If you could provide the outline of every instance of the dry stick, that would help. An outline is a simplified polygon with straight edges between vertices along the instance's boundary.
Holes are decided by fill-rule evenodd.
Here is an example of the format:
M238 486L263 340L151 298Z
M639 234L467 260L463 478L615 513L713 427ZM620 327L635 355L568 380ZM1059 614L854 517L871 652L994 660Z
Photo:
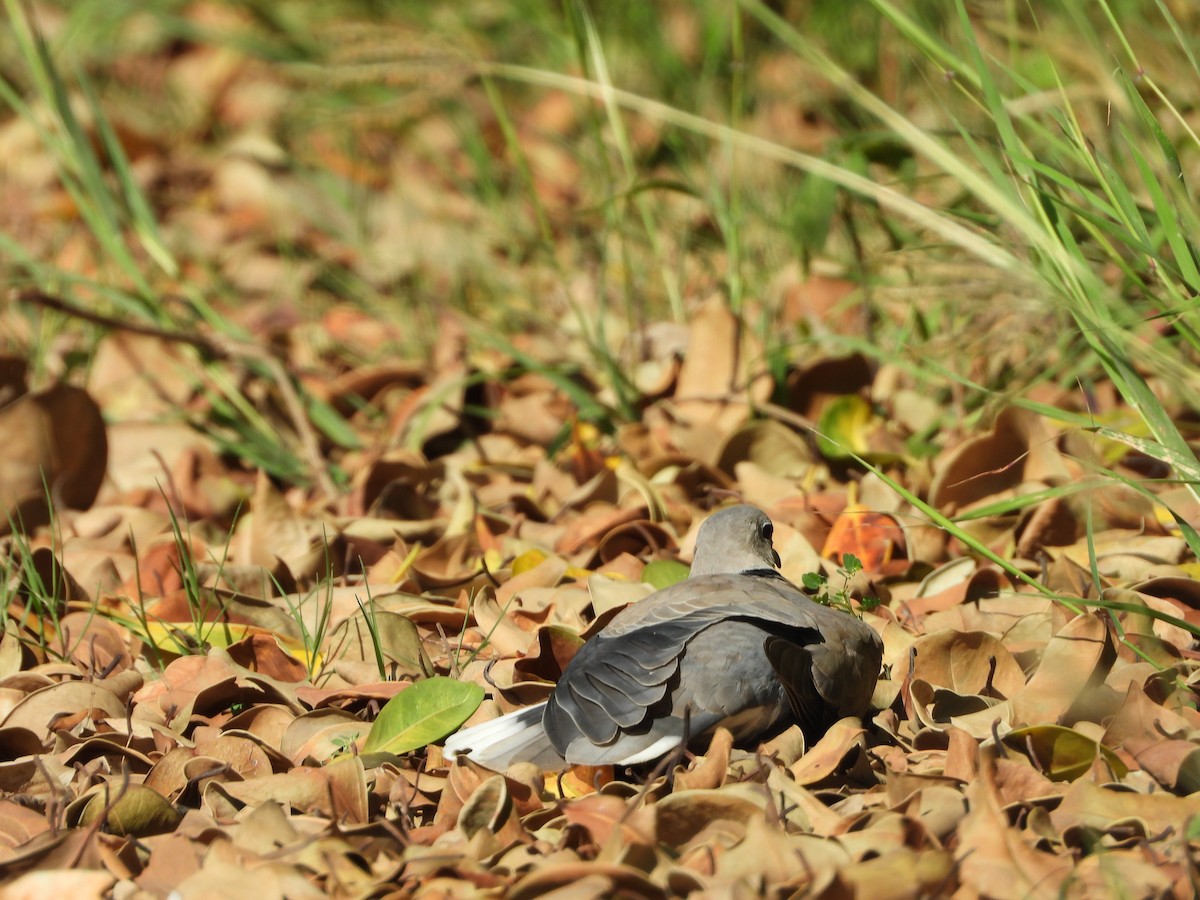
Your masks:
M185 789L206 779L234 771L232 766L227 762L219 762L214 765L188 778L185 783Z
M434 622L435 626L441 642L442 649L446 656L448 667L457 675L461 675L448 639L441 622Z
M817 432L816 423L809 418L775 403L765 402L756 404L758 410L780 421L811 432Z
M383 816L378 816L372 821L376 824L380 826L394 838L401 847L408 847L411 843L411 839L399 828L389 820Z
M221 352L207 339L197 334L187 334L163 329L150 325L132 322L84 309L60 298L54 297L39 291L30 290L18 293L17 298L18 303L26 303L61 312L68 316L113 330L159 338L171 342L189 345L199 350L220 356Z
M687 745L690 740L690 704L684 706L684 716L683 731L679 743L658 762L648 775L635 796L626 805L626 809L618 821L622 823L642 804L658 777L667 777L669 785L673 788L674 777L673 772L674 767L681 763L687 753Z
M503 689L493 680L491 674L491 669L499 660L499 658L493 658L487 662L483 675L484 680L492 687L499 691Z
M999 734L998 729L1000 719L994 719L991 725L991 734L993 738L997 754L999 758L1007 759L1008 755L1007 751Z
M40 755L34 755L33 760L34 764L47 786L50 796L46 802L45 815L50 827L51 836L55 836L66 823L62 819L62 815L71 799L69 792L63 785L61 794L54 789L60 786L57 780L53 778L45 766Z
M1034 767L1039 773L1046 774L1047 768L1038 757L1033 742L1032 735L1027 733L1025 736L1026 749L1030 759Z
M338 492L326 470L317 439L297 393L280 361L256 345L224 336L207 337L199 334L188 334L144 324L130 322L84 309L62 299L37 291L27 291L18 294L18 301L58 311L66 315L109 329L158 338L167 342L188 345L219 360L258 362L268 369L280 392L282 402L295 430L303 452L315 480L327 499L336 499Z
M423 761L418 761L411 799L405 796L405 791L403 787L396 793L395 802L399 807L402 818L398 820L400 830L403 836L402 844L407 847L411 842L410 832L417 826L412 816L412 801L416 801L419 790L419 781L422 771ZM375 821L387 821L385 817L381 816ZM402 776L398 776L400 781L407 781Z

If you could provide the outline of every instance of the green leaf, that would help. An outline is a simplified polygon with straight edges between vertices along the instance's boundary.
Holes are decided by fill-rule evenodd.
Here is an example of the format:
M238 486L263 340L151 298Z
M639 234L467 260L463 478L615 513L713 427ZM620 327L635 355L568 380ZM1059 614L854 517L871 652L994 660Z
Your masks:
M827 583L827 577L817 572L807 572L802 577L802 583L805 588L810 591L818 591Z
M882 426L869 401L858 395L845 395L834 398L826 405L820 416L817 432L817 445L820 452L826 459L846 461L859 457L878 463L888 463L896 461L898 457L892 453L874 451L871 446L871 436Z
M821 414L818 428L817 443L821 454L829 459L841 460L848 459L854 454L865 454L868 449L862 437L872 418L872 409L867 401L856 395L844 395L831 400Z
M476 711L485 693L479 685L458 681L442 675L416 682L393 698L383 707L368 733L363 749L364 753L382 752L400 754L421 748L452 733Z
M661 590L687 578L690 573L689 567L675 560L655 560L646 565L642 572L641 581L652 586L657 590Z

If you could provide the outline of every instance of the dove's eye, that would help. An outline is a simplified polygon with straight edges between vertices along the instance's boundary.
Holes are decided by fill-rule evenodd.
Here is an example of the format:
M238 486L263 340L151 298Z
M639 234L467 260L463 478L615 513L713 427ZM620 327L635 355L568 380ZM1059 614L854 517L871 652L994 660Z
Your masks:
M760 527L761 536L767 541L770 542L773 536L773 526L771 522L763 522Z

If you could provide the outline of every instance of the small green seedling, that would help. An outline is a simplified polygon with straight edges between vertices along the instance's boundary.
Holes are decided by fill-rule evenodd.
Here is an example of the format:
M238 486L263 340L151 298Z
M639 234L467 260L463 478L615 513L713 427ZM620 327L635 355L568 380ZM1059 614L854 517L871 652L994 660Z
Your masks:
M829 591L829 578L820 572L807 572L802 579L803 587L813 595L813 600L818 603L843 610L861 618L861 611L874 609L881 603L877 597L863 596L857 607L852 603L849 586L852 578L863 569L863 564L855 555L848 553L843 555L842 562L837 571L841 578L841 586L834 593Z

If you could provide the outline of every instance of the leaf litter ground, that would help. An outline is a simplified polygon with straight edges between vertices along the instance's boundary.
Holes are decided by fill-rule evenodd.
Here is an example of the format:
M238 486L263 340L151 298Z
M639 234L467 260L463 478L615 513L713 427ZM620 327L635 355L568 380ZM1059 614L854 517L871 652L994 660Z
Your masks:
M1 500L8 514L5 634L0 639L0 864L12 892L85 896L536 896L812 895L817 896L1188 896L1196 887L1200 819L1200 725L1194 628L1200 625L1198 564L1161 500L1194 522L1194 503L1134 450L1014 404L967 428L951 399L932 400L905 368L817 350L776 377L761 369L765 349L719 301L696 289L688 324L643 327L633 417L595 416L618 403L579 363L578 342L547 328L489 344L463 326L470 316L424 312L431 353L392 357L413 329L347 303L312 310L285 297L318 284L318 260L385 289L433 257L449 268L480 252L479 210L457 194L398 193L357 249L312 226L324 211L310 187L270 167L271 147L248 124L278 111L277 81L199 47L170 64L196 76L209 116L246 135L232 152L199 162L146 135L146 166L160 166L167 220L192 242L200 279L206 264L250 303L223 307L244 332L243 344L102 325L85 384L52 384L20 354L0 359ZM438 743L457 726L544 699L574 652L615 611L683 575L697 525L718 504L735 498L767 509L788 578L823 573L825 591L881 632L887 653L870 720L840 722L812 747L792 728L759 747L736 748L721 731L701 755L670 758L658 769L489 770L445 761ZM240 398L297 448L298 478L242 453L227 430L229 397ZM74 228L70 207L42 166L11 173L43 205L3 213ZM552 213L573 205L571 161L543 142L537 190ZM817 276L787 285L793 327L840 285ZM97 274L88 243L71 239L36 249L67 269ZM170 204L170 181L209 178L211 205ZM873 465L963 529L956 537L857 460ZM279 360L314 405L301 413L261 361ZM541 106L519 125L571 128L570 111ZM195 374L219 344L232 390ZM1102 386L1086 410L1106 422L1123 414ZM1038 401L1067 413L1084 412L1081 397L1048 391ZM288 260L271 248L282 238L307 242L311 260ZM320 140L309 148L335 171L348 157ZM347 175L390 190L393 173L373 168ZM349 434L320 426L320 407L343 416ZM67 329L58 358L84 339ZM27 338L28 320L7 318Z

